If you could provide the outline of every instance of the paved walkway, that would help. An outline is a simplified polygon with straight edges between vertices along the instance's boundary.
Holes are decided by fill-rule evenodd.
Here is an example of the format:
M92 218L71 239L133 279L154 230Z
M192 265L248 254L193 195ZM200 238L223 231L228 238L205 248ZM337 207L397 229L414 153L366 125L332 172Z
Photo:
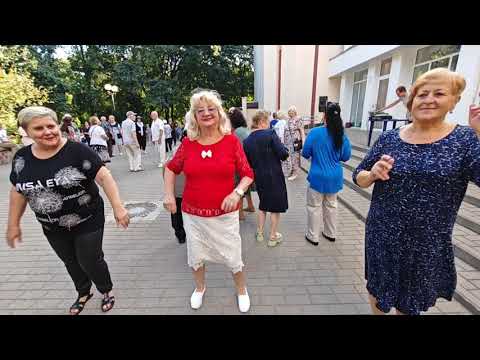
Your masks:
M189 298L194 287L190 269L186 266L186 246L177 243L170 225L170 216L162 209L163 185L161 170L156 167L151 146L143 159L146 172L129 173L126 156L116 156L109 167L119 185L122 198L136 217L127 231L115 227L110 207L106 206L107 221L104 240L105 256L111 270L117 302L110 314L238 314L232 276L224 266L207 263L207 290L202 309L195 311L189 308ZM305 175L302 171L299 177L288 185L290 210L281 220L280 230L284 235L284 244L272 249L255 242L255 214L247 214L247 219L241 225L243 253L252 305L250 314L370 314L363 276L363 241L364 225L343 206L339 206L338 240L334 244L324 241L317 247L310 246L304 239L306 221L305 200L306 184ZM15 250L7 248L4 239L0 243L0 314L65 314L77 295L63 265L50 248L29 207L22 221L24 243ZM458 302L439 301L427 314L470 314ZM3 232L6 227L8 207L8 191L0 192L0 222ZM82 314L100 314L100 295L97 291ZM0 189L8 189L9 166L0 166Z

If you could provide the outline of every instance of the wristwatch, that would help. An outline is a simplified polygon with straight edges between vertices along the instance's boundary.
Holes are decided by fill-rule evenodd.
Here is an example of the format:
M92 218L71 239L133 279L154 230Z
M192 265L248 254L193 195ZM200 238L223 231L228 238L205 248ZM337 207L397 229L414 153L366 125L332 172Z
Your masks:
M234 191L241 197L245 196L244 195L244 191L243 190L239 188L235 188Z

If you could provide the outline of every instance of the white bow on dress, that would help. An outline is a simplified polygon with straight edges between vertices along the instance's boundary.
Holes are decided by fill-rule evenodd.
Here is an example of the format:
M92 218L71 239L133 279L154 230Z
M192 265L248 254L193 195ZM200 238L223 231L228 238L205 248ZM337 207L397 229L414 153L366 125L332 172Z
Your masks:
M212 153L211 150L207 150L209 151L202 151L201 155L204 160L205 158L206 157L210 157L210 158L212 157Z

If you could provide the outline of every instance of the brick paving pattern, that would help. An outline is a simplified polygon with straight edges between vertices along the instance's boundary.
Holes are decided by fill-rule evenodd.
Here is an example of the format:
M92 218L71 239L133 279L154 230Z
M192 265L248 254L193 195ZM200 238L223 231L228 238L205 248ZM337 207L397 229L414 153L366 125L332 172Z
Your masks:
M306 186L305 175L302 171L296 180L288 183L290 209L281 219L280 230L284 235L284 242L276 248L267 248L265 243L257 243L254 238L256 226L255 214L247 213L247 220L241 223L242 249L252 306L249 314L370 314L363 276L363 244L364 224L342 205L339 205L338 239L334 244L323 240L318 247L310 246L304 239L306 220L305 200ZM132 223L127 231L117 228L111 219L111 209L106 205L107 222L105 227L104 246L105 256L111 270L117 302L114 309L106 314L224 314L239 315L232 276L224 266L213 264L207 266L207 290L202 308L196 311L189 308L189 298L194 287L191 271L186 264L186 246L177 243L170 225L170 215L163 210L154 210L156 217L149 216ZM49 246L31 211L28 207L21 224L24 242L15 250L9 249L4 241L0 242L0 314L65 314L77 295L63 265ZM147 147L148 155L142 155L146 171L139 173L129 173L126 157L115 156L109 166L118 183L122 199L129 203L153 203L152 208L161 203L163 196L163 180L154 160L151 147ZM456 301L450 302L440 300L427 314L470 314L467 310ZM6 228L8 205L8 191L0 193L0 223ZM100 314L100 294L96 292L81 314ZM9 188L8 177L10 166L0 166L0 182L2 190ZM469 278L467 283L480 285L480 279ZM350 189L346 188L343 195L348 196ZM463 264L467 271L469 265Z

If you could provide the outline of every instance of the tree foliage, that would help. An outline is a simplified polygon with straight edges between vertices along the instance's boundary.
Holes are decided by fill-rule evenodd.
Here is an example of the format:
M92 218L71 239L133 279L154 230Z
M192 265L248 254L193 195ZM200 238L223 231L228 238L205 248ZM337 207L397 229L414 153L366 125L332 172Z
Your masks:
M45 88L36 86L31 73L36 68L37 64L26 49L21 47L8 47L0 46L0 123L6 125L8 133L15 133L17 128L16 121L16 114L18 110L26 106L33 105L42 105L48 101L48 92Z
M221 94L226 107L241 105L241 96L253 96L253 46L236 45L74 45L69 47L69 53L66 59L56 57L57 45L3 46L4 51L0 58L0 66L5 69L17 68L33 83L33 87L49 94L48 98L38 97L61 116L66 111L84 121L92 114L107 115L113 112L111 96L103 89L106 83L117 85L120 89L115 98L115 114L118 120L123 120L126 111L132 110L147 117L150 111L157 110L163 117L182 120L189 106L189 100L192 90L199 88L215 89ZM18 102L13 108L18 109Z

